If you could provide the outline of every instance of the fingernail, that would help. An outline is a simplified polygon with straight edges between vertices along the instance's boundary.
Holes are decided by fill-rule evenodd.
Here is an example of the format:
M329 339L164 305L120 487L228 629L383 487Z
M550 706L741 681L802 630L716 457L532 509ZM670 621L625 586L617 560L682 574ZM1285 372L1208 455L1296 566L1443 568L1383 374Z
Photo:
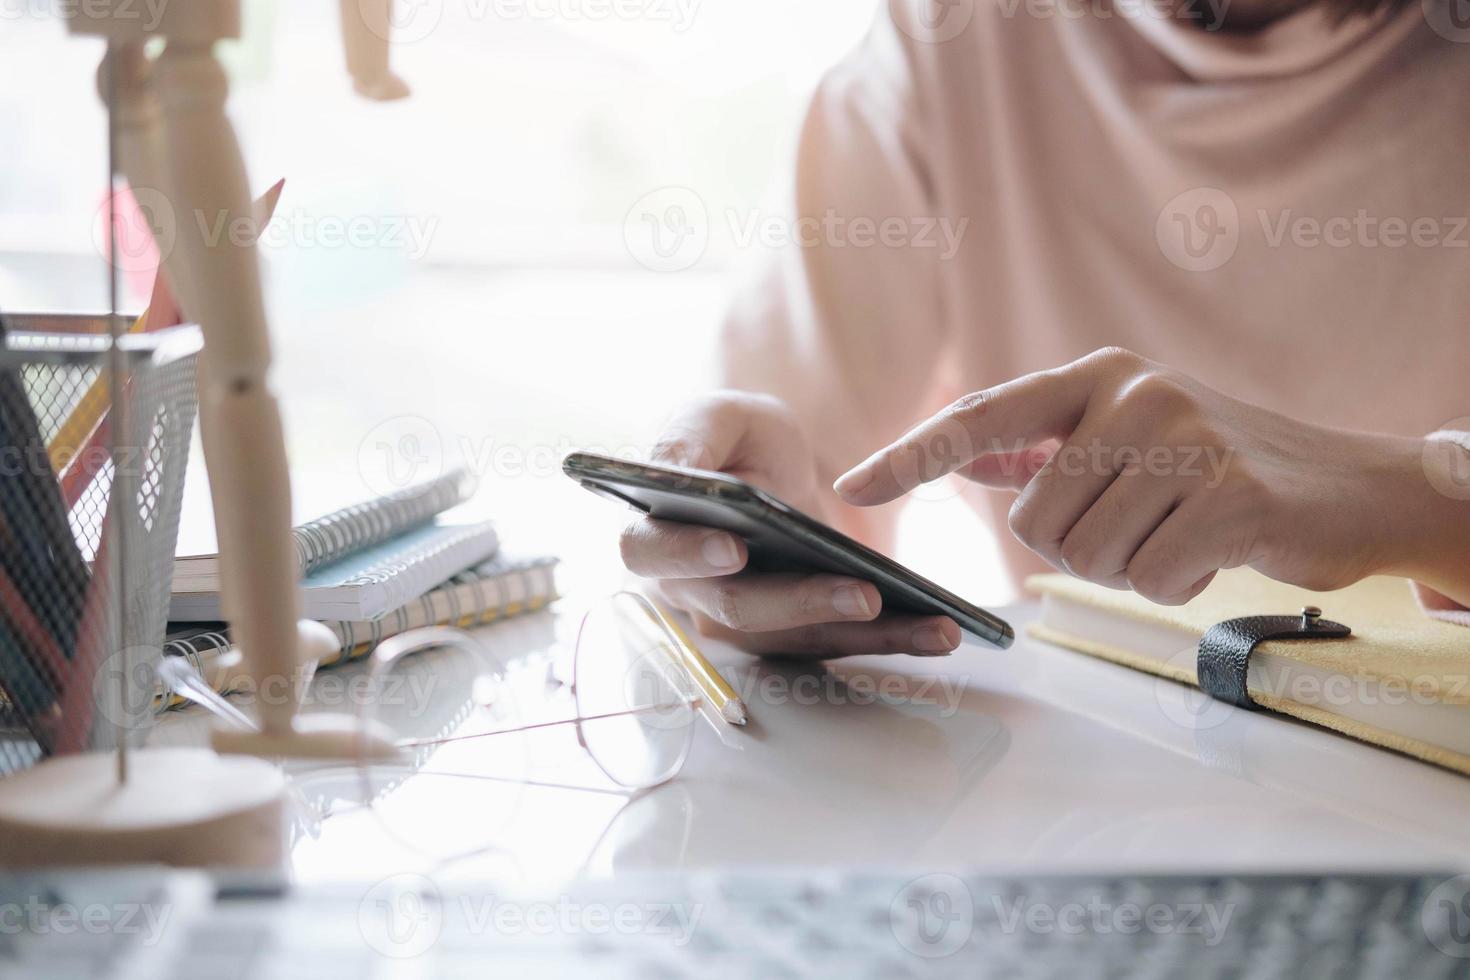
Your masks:
M841 616L854 618L869 618L873 615L871 609L862 589L857 586L850 585L840 587L834 590L832 601L833 608Z
M713 567L717 569L736 569L740 563L740 556L734 542L727 534L712 534L705 538L701 546L701 552L704 559Z
M834 491L840 495L846 497L860 492L872 482L874 474L875 466L870 463L864 463L852 469L838 479L833 485Z
M911 637L911 643L916 652L931 654L947 654L953 651L957 645L949 640L943 630L936 626L925 626L914 630Z

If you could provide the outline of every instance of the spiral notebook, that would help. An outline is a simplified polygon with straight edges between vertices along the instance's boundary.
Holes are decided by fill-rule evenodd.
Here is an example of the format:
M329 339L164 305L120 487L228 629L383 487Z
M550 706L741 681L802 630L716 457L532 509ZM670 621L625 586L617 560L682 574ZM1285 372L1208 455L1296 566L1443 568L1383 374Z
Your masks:
M366 621L328 621L324 624L334 632L340 644L338 655L319 664L322 668L366 656L383 640L409 630L427 626L473 627L543 608L559 597L555 573L558 560L548 556L517 558L501 555L457 574L430 591L378 619ZM223 622L194 626L172 632L164 644L164 654L188 658L215 690L225 694L237 688L245 671ZM176 697L160 703L160 709L185 703Z
M492 557L498 548L498 535L492 521L468 524L438 523L423 527L325 565L308 575L301 583L301 615L318 620L374 620L420 596L459 571L476 565ZM169 620L187 622L224 620L219 591L204 592L173 592L170 603Z
M493 557L499 542L493 525L485 521L470 523L435 516L466 501L474 492L475 482L469 471L458 469L438 478L374 500L353 504L296 527L292 532L297 567L302 575L302 615L319 620L371 620L400 607L460 571ZM192 622L224 620L220 599L218 554L198 549L198 539L175 560L173 593L169 612L170 620Z
M316 570L432 522L436 516L470 499L477 483L467 470L457 469L442 476L377 499L352 504L296 527L291 533L299 575L309 576ZM188 522L181 534L174 565L173 591L177 593L211 593L219 590L219 562L211 515L211 519Z

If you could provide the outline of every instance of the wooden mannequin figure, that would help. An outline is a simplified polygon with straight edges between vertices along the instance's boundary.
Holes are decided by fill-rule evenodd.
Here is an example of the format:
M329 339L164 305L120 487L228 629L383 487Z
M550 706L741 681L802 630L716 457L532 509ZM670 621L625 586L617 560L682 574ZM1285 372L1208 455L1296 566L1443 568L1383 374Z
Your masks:
M101 76L114 80L116 92L103 91L116 108L118 165L133 187L157 189L173 207L150 217L171 227L155 229L157 241L174 240L164 265L187 317L199 323L205 339L199 374L199 414L219 542L223 608L239 645L259 682L295 678L301 664L327 655L336 643L322 624L301 620L291 536L290 490L280 409L267 381L271 356L255 242L230 235L213 242L205 236L217 216L249 220L253 210L241 152L225 108L229 82L213 51L218 40L240 36L239 0L196 0L166 5L156 23L144 25L132 0L95 0L78 8L69 25L73 33L104 36L109 45ZM260 733L216 732L215 744L220 750L275 755L351 755L361 747L354 719L314 720L309 733L296 721L294 697L260 698ZM387 67L389 0L343 0L343 10L369 8L379 22L343 16L346 47L357 87L387 99L408 91ZM162 39L162 53L150 60L144 45Z
M336 651L336 639L324 625L298 619L300 606L290 522L290 490L280 409L267 383L271 357L254 236L204 237L219 221L254 220L240 148L225 112L228 81L213 53L216 41L240 35L239 0L190 0L162 5L155 23L145 24L135 0L93 0L68 7L71 32L106 38L107 51L100 74L114 129L115 165L136 191L150 189L168 203L148 213L175 296L188 319L198 323L205 339L198 370L199 414L219 542L223 610L258 685L258 731L212 731L212 749L129 748L123 732L117 753L73 751L53 755L0 781L0 866L130 863L168 863L187 866L279 868L285 860L286 783L279 766L263 757L328 757L363 761L397 758L393 735L354 716L296 716L295 680L301 667ZM406 96L408 88L387 68L391 0L342 0L344 43L356 90L379 100ZM92 697L91 676L70 678L74 697ZM148 44L162 41L161 52L151 59Z

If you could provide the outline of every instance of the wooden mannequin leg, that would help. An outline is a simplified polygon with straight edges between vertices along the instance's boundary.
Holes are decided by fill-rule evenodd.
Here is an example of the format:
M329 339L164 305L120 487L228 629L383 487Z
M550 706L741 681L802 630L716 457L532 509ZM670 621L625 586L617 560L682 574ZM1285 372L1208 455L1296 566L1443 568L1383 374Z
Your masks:
M172 40L158 60L157 73L171 199L189 212L178 214L176 248L179 263L191 284L191 315L198 320L206 338L200 375L200 413L220 548L224 611L259 682L281 688L281 694L262 688L259 719L265 732L288 732L296 705L288 692L297 667L299 601L290 531L290 492L280 412L267 383L270 353L254 240L231 240L228 230L239 218L251 216L251 203L240 148L224 110L228 82L209 45L184 45ZM227 229L218 242L207 238L217 228Z

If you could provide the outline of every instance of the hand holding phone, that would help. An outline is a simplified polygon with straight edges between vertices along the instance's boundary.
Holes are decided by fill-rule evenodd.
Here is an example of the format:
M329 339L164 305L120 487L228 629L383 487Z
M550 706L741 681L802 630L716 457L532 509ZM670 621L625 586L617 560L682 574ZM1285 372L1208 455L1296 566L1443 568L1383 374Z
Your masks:
M657 514L636 519L623 534L624 563L637 574L655 580L655 588L667 602L692 614L701 632L727 640L753 653L828 657L884 652L936 656L952 652L961 642L955 615L969 616L967 628L1002 647L1009 642L1008 626L824 527L818 532L807 526L808 545L827 547L810 539L810 533L845 541L858 561L784 562L769 553L779 542L769 536L754 556L747 541L757 529L707 509L699 512L685 510L666 500ZM766 396L724 393L696 401L675 419L655 453L655 463L715 470L770 493L790 505L785 511L806 512L808 524L817 524L824 514L813 455L785 405ZM568 459L568 473L588 484L588 469L599 469L594 458L579 454ZM627 486L619 490L617 473L601 489L626 500ZM953 603L922 601L924 588L932 595L943 594ZM806 515L782 518L789 525ZM872 579L885 576L882 590Z

